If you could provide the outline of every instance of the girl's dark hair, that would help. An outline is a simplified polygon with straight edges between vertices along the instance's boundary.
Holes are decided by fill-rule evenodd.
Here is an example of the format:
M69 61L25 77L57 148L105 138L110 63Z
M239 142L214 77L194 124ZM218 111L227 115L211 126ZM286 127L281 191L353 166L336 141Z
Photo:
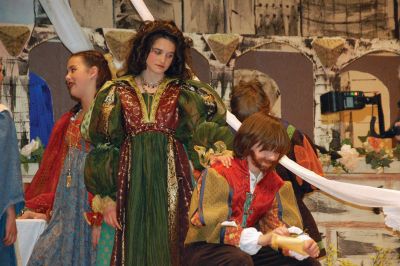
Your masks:
M86 65L89 67L93 67L94 66L98 68L98 75L96 81L96 88L99 89L103 86L105 82L112 79L112 75L108 65L108 61L105 58L101 52L93 50L86 50L88 51L83 51L75 53L70 56L70 58L75 57L81 57Z
M235 136L234 141L234 154L240 158L246 158L250 153L252 147L256 144L260 144L263 150L272 151L280 154L280 158L288 152L290 148L290 141L287 132L278 119L264 112L257 112L245 119Z
M164 38L169 40L175 44L175 52L173 60L170 67L165 73L166 76L179 78L183 80L192 78L192 72L186 66L190 67L191 63L190 51L191 41L189 38L184 37L182 33L178 28L173 21L155 20L157 21L147 21L142 24L138 30L134 40L132 50L128 60L128 73L136 76L146 69L146 60L155 41L160 38Z

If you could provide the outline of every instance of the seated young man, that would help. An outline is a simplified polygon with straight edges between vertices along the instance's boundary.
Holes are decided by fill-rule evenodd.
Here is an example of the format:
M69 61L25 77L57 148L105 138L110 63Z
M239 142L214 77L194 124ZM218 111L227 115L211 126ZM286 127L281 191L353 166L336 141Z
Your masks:
M229 168L217 163L204 171L193 194L189 213L190 221L189 230L186 238L185 263L189 265L320 265L318 261L312 258L319 256L319 249L315 241L305 235L301 235L298 237L304 239L303 250L309 257L284 250L284 253L292 254L301 260L285 255L271 248L273 234L289 236L289 230L279 218L276 194L284 182L274 170L280 158L289 151L289 138L279 120L262 112L258 112L246 119L237 133L234 140L234 148L235 156Z
M248 116L256 112L262 111L267 113L271 112L270 101L261 83L258 80L254 79L249 81L239 81L237 85L233 88L230 103L233 114L241 121L245 120ZM313 239L317 242L320 248L320 256L325 256L325 251L321 236L315 221L310 211L303 201L305 195L314 191L314 189L311 185L295 175L284 167L278 164L275 170L282 179L291 183L293 188L296 203L301 216L300 218L302 224L301 228ZM309 137L304 134L294 126L286 121L279 119L279 120L286 130L290 140L290 149L286 155L292 160L304 167L322 176L323 175L322 166L318 158L315 147ZM289 223L293 223L293 219L292 215L285 215L285 211L282 211L282 220ZM292 195L284 192L279 199L283 200L292 198ZM282 204L282 208L292 208L293 204L289 206Z

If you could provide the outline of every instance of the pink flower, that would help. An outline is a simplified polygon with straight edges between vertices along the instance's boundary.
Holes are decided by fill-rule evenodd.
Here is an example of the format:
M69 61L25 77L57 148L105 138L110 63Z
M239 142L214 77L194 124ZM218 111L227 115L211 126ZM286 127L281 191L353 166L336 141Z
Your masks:
M339 162L345 166L348 170L352 171L357 168L359 162L358 157L359 159L359 154L355 148L353 148L349 145L346 144L342 146L340 151L337 152L341 155L341 159L340 157Z

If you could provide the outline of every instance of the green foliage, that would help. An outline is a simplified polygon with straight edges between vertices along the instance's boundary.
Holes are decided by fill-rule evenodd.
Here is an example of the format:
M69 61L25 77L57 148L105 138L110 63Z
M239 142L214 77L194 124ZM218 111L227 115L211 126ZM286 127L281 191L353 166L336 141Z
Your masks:
M353 145L351 139L347 138L345 140L344 138L341 144L341 146L346 145L354 146Z
M393 150L393 155L396 159L400 161L400 144L397 144L395 148Z
M344 171L345 173L349 173L349 170L346 168L344 164L343 164L337 160L332 160L331 163L332 166L340 171L340 169Z
M363 148L356 148L357 152L361 155L366 155L367 153L365 149Z
M366 163L371 165L372 169L376 169L380 167L390 167L390 163L394 161L388 157L384 150L382 150L378 152L372 151L366 154Z
M358 136L358 139L363 143L367 141L368 135L366 136Z

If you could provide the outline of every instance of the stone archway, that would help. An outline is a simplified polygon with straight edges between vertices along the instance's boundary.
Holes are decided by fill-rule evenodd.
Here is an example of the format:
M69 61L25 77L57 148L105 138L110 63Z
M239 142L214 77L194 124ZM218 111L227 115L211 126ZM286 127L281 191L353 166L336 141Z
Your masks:
M29 70L43 78L49 86L51 93L53 105L54 119L57 120L76 103L70 96L65 81L66 66L68 58L71 54L60 42L44 42L34 47L29 54Z
M382 97L382 105L385 118L385 126L387 130L396 119L398 111L397 103L400 98L400 82L398 76L398 67L400 64L400 55L398 52L386 51L375 51L367 53L348 62L340 71L339 75L341 82L341 89L352 90L359 90L372 93L380 93ZM352 112L344 112L340 114L340 118L341 126L340 130L342 138L346 137L345 131L349 132L349 126L354 135L352 138L355 146L359 146L357 135L362 135L360 131L366 131L362 134L365 136L369 128L369 122L371 114L377 115L376 107L367 106L366 108ZM389 139L386 144L388 147L392 145ZM377 132L377 124L375 126ZM352 121L349 121L350 117ZM362 125L363 123L368 125Z
M280 113L282 118L288 121L312 138L314 134L314 97L315 79L314 75L316 67L310 57L297 47L287 42L270 41L266 41L255 46L241 54L235 59L234 74L234 80L237 80L235 72L239 70L248 69L255 70L260 72L274 81L279 89L281 105Z
M381 80L384 86L388 88L389 96L390 99L388 103L390 105L388 109L396 114L397 107L397 103L400 99L400 81L398 75L398 68L400 65L400 54L399 50L395 51L387 50L373 50L351 60L340 69L340 73L343 73L345 71L354 70L369 73ZM386 125L388 128L389 123L393 123L397 117L393 114Z
M391 111L390 113L389 97L390 97L388 88L385 85L379 78L369 73L352 70L341 72L340 75L340 91L362 91L367 96L372 96L377 93L380 93L382 98L382 107L385 118L386 129L390 123ZM346 111L335 114L338 116L340 123L340 131L341 139L350 139L354 147L361 147L363 143L357 138L360 136L366 136L370 128L371 115L377 116L377 105L366 105L363 109L350 111ZM378 125L378 121L375 124L375 131L379 133ZM388 143L388 147L391 147L391 143Z

